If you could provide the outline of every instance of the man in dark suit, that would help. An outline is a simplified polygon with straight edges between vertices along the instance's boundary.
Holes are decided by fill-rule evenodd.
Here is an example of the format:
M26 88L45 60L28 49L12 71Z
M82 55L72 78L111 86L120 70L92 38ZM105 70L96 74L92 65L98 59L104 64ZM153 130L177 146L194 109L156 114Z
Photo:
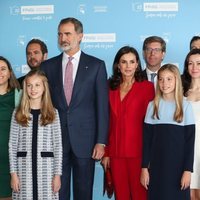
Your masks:
M108 125L109 121L107 75L104 61L92 56L86 54L80 50L80 45L83 35L83 28L81 22L74 18L66 18L61 20L58 29L58 42L63 53L42 63L41 68L46 74L49 81L52 99L54 106L58 109L61 122L63 146L63 173L61 180L60 200L70 200L70 184L71 172L72 170L73 188L73 200L92 200L93 181L94 177L95 160L100 160L104 154L104 147L107 142ZM72 70L73 89L71 97L67 99L71 89L70 76Z
M150 36L145 39L143 43L143 57L145 61L146 65L146 69L143 70L143 74L146 79L154 83L156 83L157 79L157 72L160 68L166 52L166 42L161 37L155 36Z
M31 70L34 69L39 68L42 61L46 60L48 55L48 50L46 45L42 40L38 39L31 39L28 43L26 47L26 56L27 64ZM18 83L19 81L21 87L22 89L23 81L26 75L22 76L23 77L18 78Z

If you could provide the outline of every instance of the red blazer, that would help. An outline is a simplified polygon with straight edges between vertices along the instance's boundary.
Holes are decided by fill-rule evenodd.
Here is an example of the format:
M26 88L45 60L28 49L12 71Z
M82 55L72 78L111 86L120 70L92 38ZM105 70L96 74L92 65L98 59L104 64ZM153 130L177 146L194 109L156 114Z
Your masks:
M144 119L149 101L153 100L155 94L154 87L152 83L148 81L144 81L142 82L135 82L131 89L121 102L120 97L120 93L119 89L109 91L110 111L109 139L108 145L106 149L106 154L110 157L135 157L142 156L142 145L143 125Z

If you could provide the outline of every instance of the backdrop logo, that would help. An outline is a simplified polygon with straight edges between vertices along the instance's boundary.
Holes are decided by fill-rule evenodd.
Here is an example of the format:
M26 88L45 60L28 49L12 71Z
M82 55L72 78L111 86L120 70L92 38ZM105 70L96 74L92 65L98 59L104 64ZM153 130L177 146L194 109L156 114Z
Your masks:
M116 42L116 34L114 33L102 33L100 34L84 34L84 36L82 42Z
M26 15L41 14L53 14L54 12L54 5L38 5L34 6L21 6L21 15Z
M116 42L116 33L100 33L102 34L96 33L98 34L84 34L83 41L83 49L102 49L106 50L111 49L114 47L114 43Z
M104 13L108 11L108 7L106 6L94 6L93 9L95 13Z
M143 9L143 4L138 2L134 3L132 5L132 10L137 12L141 12Z
M178 11L178 2L154 2L152 3L144 3L144 12L153 12L168 11L166 12L171 11Z
M21 69L19 65L15 64L13 64L12 67L14 70L15 71L15 75L17 74L16 71L17 72L21 73Z
M30 70L29 66L27 64L23 64L21 67L21 73L26 74L27 74Z
M171 32L167 32L163 33L162 39L163 38L167 44L168 42L169 44L171 37Z
M20 14L20 7L18 6L13 6L11 7L10 8L10 15L16 15Z
M78 14L83 15L86 13L86 8L85 4L80 4L78 7Z
M26 36L24 35L19 35L17 41L17 45L20 46L24 46L26 42Z

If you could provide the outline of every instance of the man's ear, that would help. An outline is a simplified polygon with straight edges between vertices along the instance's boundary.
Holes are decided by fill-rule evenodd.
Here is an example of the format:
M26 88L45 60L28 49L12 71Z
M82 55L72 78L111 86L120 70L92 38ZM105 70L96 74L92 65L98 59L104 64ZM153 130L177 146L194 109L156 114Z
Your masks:
M162 61L165 57L166 52L163 52Z
M43 60L47 60L48 54L49 53L45 53L44 56Z

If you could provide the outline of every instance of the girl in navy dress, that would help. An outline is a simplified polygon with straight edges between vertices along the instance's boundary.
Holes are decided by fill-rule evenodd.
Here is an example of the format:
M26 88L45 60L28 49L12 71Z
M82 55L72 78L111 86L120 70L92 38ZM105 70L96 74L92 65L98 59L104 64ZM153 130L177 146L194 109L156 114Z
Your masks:
M183 98L183 96L181 80L178 68L175 65L167 64L162 66L158 72L158 79L155 100L149 103L144 124L143 147L143 157L141 179L142 184L148 191L148 200L190 200L190 187L191 173L193 170L194 144L195 132L195 126L191 104Z

